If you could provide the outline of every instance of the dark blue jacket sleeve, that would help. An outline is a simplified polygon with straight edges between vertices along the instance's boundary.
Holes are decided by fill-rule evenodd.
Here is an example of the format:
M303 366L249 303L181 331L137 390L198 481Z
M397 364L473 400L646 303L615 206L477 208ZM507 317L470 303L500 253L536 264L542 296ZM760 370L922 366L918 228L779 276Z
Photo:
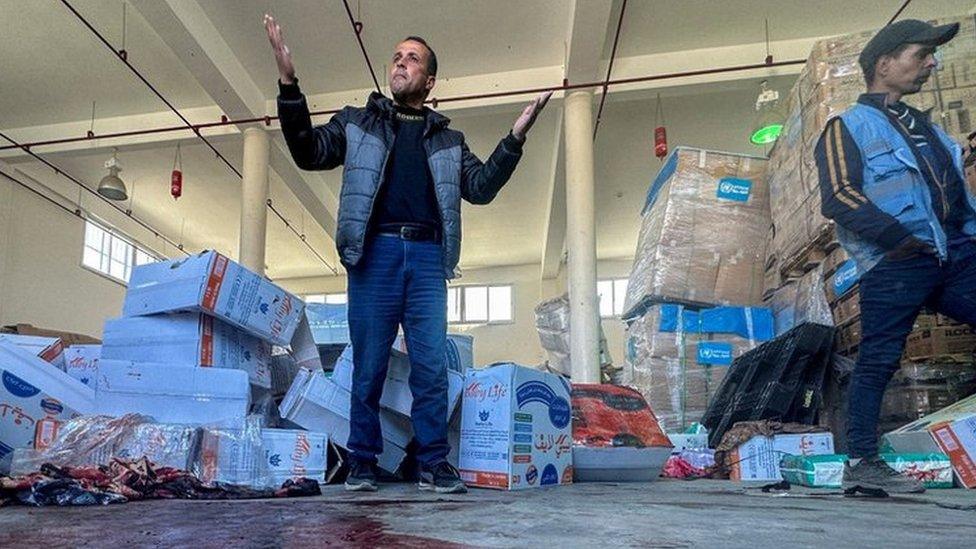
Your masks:
M891 215L883 211L863 194L863 164L859 149L840 118L835 118L828 123L817 144L814 153L819 173L819 180L822 202L821 212L825 216L864 239L877 244L886 250L895 249L904 240L913 235Z
M501 140L487 162L482 162L463 142L462 152L461 195L467 201L473 204L489 204L512 175L522 155L522 143L510 134Z
M346 145L343 110L336 114L324 125L313 127L306 100L300 91L297 83L287 85L279 83L279 95L277 101L278 112L281 129L293 159L298 167L304 170L329 170L341 165L344 159Z

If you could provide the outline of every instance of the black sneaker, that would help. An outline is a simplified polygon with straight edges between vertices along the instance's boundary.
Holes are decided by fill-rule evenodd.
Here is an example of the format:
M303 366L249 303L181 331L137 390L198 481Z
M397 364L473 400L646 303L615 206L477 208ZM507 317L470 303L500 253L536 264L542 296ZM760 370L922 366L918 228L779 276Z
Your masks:
M344 485L346 491L365 491L372 492L377 491L377 476L374 463L353 461L350 464L349 472Z
M445 460L432 466L421 466L418 485L421 491L431 491L443 494L466 493L467 489L460 477L458 471Z
M923 493L925 489L920 481L900 473L892 468L883 460L879 457L861 459L856 465L845 464L842 483L843 490L853 493L860 491L869 493L873 492L896 493Z

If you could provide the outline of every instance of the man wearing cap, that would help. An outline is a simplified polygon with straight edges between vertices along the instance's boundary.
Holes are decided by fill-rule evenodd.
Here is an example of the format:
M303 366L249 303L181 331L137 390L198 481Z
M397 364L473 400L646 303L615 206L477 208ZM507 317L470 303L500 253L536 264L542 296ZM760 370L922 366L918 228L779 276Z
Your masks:
M918 93L936 67L935 49L955 37L959 24L936 26L917 20L903 20L885 27L866 45L859 58L868 90L848 110L828 123L815 149L822 199L822 213L836 222L838 239L857 264L860 277L860 305L863 336L849 390L848 441L850 459L845 468L843 483L845 490L882 490L888 492L921 492L921 483L895 472L878 457L878 424L881 402L887 383L898 369L906 338L923 306L970 324L976 323L976 201L966 188L962 164L964 150L924 113L901 102L904 96Z

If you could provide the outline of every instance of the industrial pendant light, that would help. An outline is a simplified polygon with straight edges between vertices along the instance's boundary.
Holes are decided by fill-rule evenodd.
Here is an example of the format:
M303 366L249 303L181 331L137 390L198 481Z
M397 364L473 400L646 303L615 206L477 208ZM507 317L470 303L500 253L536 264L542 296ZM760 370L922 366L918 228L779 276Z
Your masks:
M779 107L779 93L775 90L768 89L768 82L764 79L760 85L760 92L755 103L756 118L749 140L756 145L767 145L776 141L783 129L783 122L784 118Z
M97 191L101 195L108 199L118 201L122 201L127 200L128 196L125 184L117 175L122 171L117 158L117 148L110 159L105 162L104 167L109 170L109 174L103 177L100 182Z

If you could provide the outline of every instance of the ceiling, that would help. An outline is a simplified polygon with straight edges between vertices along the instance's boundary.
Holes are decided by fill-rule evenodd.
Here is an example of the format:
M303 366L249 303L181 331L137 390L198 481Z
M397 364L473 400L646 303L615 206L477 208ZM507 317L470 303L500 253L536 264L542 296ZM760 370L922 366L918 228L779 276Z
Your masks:
M0 13L17 15L0 17L0 130L28 131L73 120L86 129L94 99L97 119L157 113L149 127L179 124L179 120L57 0L0 0ZM734 79L609 94L595 145L597 252L600 259L628 258L636 246L639 208L660 163L652 154L650 133L655 123L655 93L661 92L670 144L764 155L747 141L760 74ZM349 0L353 14L365 22L363 38L380 79L392 45L407 34L423 35L439 53L441 87L465 76L562 66L566 58L575 0L410 1ZM736 2L650 0L629 2L618 48L618 58L762 42L764 17L768 17L773 41L842 33L876 27L888 19L902 1L826 0L820 2L740 0ZM305 92L319 94L369 88L372 84L341 1L195 0L157 0L175 2L197 2L242 71L267 100L274 99L276 71L261 24L261 15L270 10L281 22ZM133 213L191 250L214 248L236 257L240 202L240 179L214 157L213 153L187 132L160 136L157 141L119 147L124 179L134 191ZM461 268L540 263L543 259L562 106L557 97L534 126L518 169L492 205L464 206ZM193 74L141 14L129 4L126 13L126 48L133 64L180 110L217 105L213 91ZM513 123L522 103L486 104L446 111L475 154L485 160ZM268 221L267 266L272 279L328 275L332 272L273 214ZM271 199L329 265L337 265L334 243L293 192L295 175L271 172ZM34 150L93 187L104 174L102 163L112 152L100 142L77 149L39 147ZM69 0L108 39L121 48L122 0ZM914 0L905 16L928 18L970 12L975 0ZM75 201L78 190L34 160L21 156L6 159L53 190ZM621 2L615 1L607 19L575 22L598 36L605 67ZM338 196L342 171L316 173L306 179L316 197ZM183 198L174 202L167 193L177 140L182 143L185 189ZM211 138L232 164L242 167L242 138L238 132ZM794 76L773 77L772 87L786 92ZM144 128L148 123L134 117L133 127Z

